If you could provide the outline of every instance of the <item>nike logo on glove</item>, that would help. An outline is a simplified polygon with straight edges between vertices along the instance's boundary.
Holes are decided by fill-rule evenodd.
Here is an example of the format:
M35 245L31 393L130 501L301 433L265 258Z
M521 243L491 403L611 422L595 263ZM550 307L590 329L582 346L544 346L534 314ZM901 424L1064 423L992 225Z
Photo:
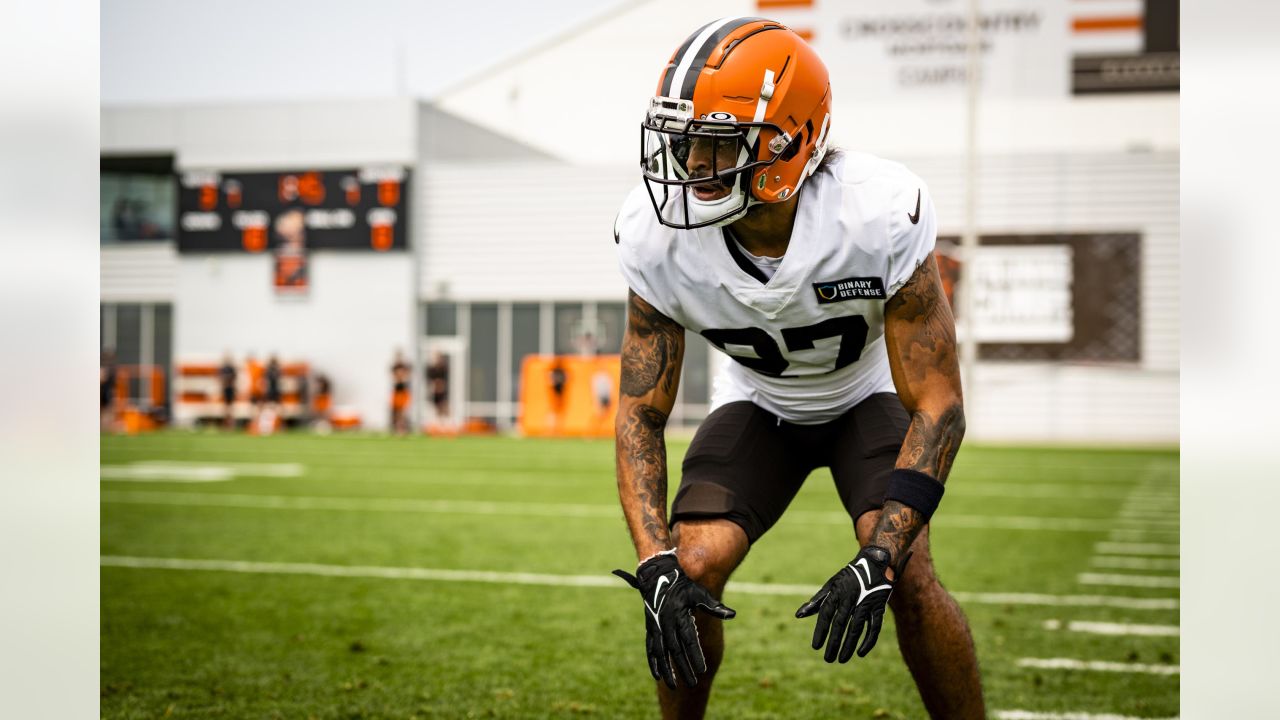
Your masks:
M892 591L892 585L886 583L875 587L870 587L871 583L871 579L868 564L866 558L860 558L856 565L847 565L854 573L855 577L858 581L860 586L859 591L859 597L855 605L861 604L866 597L872 593L884 590ZM864 571L860 574L858 570L860 567Z
M671 583L671 579L664 575L658 579L656 587L654 592L653 607L655 614L660 610L665 597L660 600L659 597L665 584Z
M921 196L921 191L918 189L916 206L914 214L908 213L908 217L912 224L917 224L920 218Z

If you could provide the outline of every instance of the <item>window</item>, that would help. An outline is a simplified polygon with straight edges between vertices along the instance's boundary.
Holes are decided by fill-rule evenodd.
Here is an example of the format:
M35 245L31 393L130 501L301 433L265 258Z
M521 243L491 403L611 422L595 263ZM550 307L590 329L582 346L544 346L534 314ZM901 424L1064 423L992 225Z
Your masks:
M577 354L584 329L584 311L581 303L556 303L554 307L554 353L561 355Z
M125 303L100 305L100 349L114 349L116 364L128 379L128 397L130 402L146 408L154 404L150 367L158 368L164 381L164 397L156 402L167 406L168 389L172 379L173 312L171 304L148 304Z
M469 356L470 360L468 400L474 402L497 402L498 351L497 347L498 333L498 308L495 303L471 304L470 311Z
M515 402L519 397L519 383L522 364L526 355L537 354L539 350L540 328L540 307L535 304L515 304L512 308L511 372L510 396L509 400Z
M597 307L597 326L600 335L597 340L599 354L618 354L621 350L622 337L625 326L625 303L605 303L601 302Z
M172 306L167 304L153 306L153 320L152 363L161 367L167 386L172 374Z
M426 305L425 321L426 325L426 336L457 336L457 304L450 302L433 302Z
M135 157L102 157L100 163L100 238L102 243L168 240L174 239L174 221L177 198L172 156L139 156Z
M681 400L685 405L703 405L709 402L710 390L708 343L701 335L691 332L685 332L686 339L681 381L682 381Z
M142 305L130 303L116 305L115 310L116 316L114 346L116 353L117 362L121 364L137 364L141 362L141 346L142 342L141 317Z

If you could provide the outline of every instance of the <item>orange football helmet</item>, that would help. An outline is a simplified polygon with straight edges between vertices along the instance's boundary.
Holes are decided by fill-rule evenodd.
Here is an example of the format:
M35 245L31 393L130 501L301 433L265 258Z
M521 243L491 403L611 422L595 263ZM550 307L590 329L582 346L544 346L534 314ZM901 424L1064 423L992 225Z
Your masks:
M667 62L642 124L641 170L658 218L665 225L685 229L726 225L742 217L753 205L790 200L819 165L827 149L831 97L828 70L816 53L798 34L777 22L753 17L724 18L705 25L688 37Z

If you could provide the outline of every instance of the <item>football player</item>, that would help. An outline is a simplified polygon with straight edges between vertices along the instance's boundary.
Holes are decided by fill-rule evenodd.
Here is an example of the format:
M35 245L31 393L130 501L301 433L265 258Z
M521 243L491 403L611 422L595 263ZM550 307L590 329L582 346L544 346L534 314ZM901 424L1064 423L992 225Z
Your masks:
M893 608L899 645L930 716L954 720L986 717L972 637L962 612L934 575L927 530L965 429L953 319L933 256L937 222L927 186L903 166L867 154L829 150L831 96L826 66L796 32L761 18L726 18L697 29L670 57L642 125L642 184L626 199L614 227L621 270L630 288L616 429L617 478L620 498L639 560L635 574L616 571L643 595L647 654L664 717L702 717L723 651L722 622L735 614L719 601L726 582L753 544L776 523L812 469L828 466L857 538L849 559L796 613L797 618L816 616L812 645L828 663L864 656L875 646L886 607ZM711 409L684 458L682 479L669 515L664 429L677 392L686 331L696 332L732 359L716 380Z

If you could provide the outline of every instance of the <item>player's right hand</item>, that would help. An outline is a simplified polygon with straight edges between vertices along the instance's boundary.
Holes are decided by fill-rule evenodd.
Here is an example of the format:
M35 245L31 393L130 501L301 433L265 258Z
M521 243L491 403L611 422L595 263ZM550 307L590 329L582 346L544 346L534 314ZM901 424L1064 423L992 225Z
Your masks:
M673 553L666 553L653 557L638 567L636 576L621 570L612 571L639 591L645 604L646 648L651 675L674 690L677 686L673 665L679 673L681 682L688 687L697 685L697 675L706 672L707 667L693 615L695 608L722 620L732 619L737 613L719 602L705 588L689 579Z

